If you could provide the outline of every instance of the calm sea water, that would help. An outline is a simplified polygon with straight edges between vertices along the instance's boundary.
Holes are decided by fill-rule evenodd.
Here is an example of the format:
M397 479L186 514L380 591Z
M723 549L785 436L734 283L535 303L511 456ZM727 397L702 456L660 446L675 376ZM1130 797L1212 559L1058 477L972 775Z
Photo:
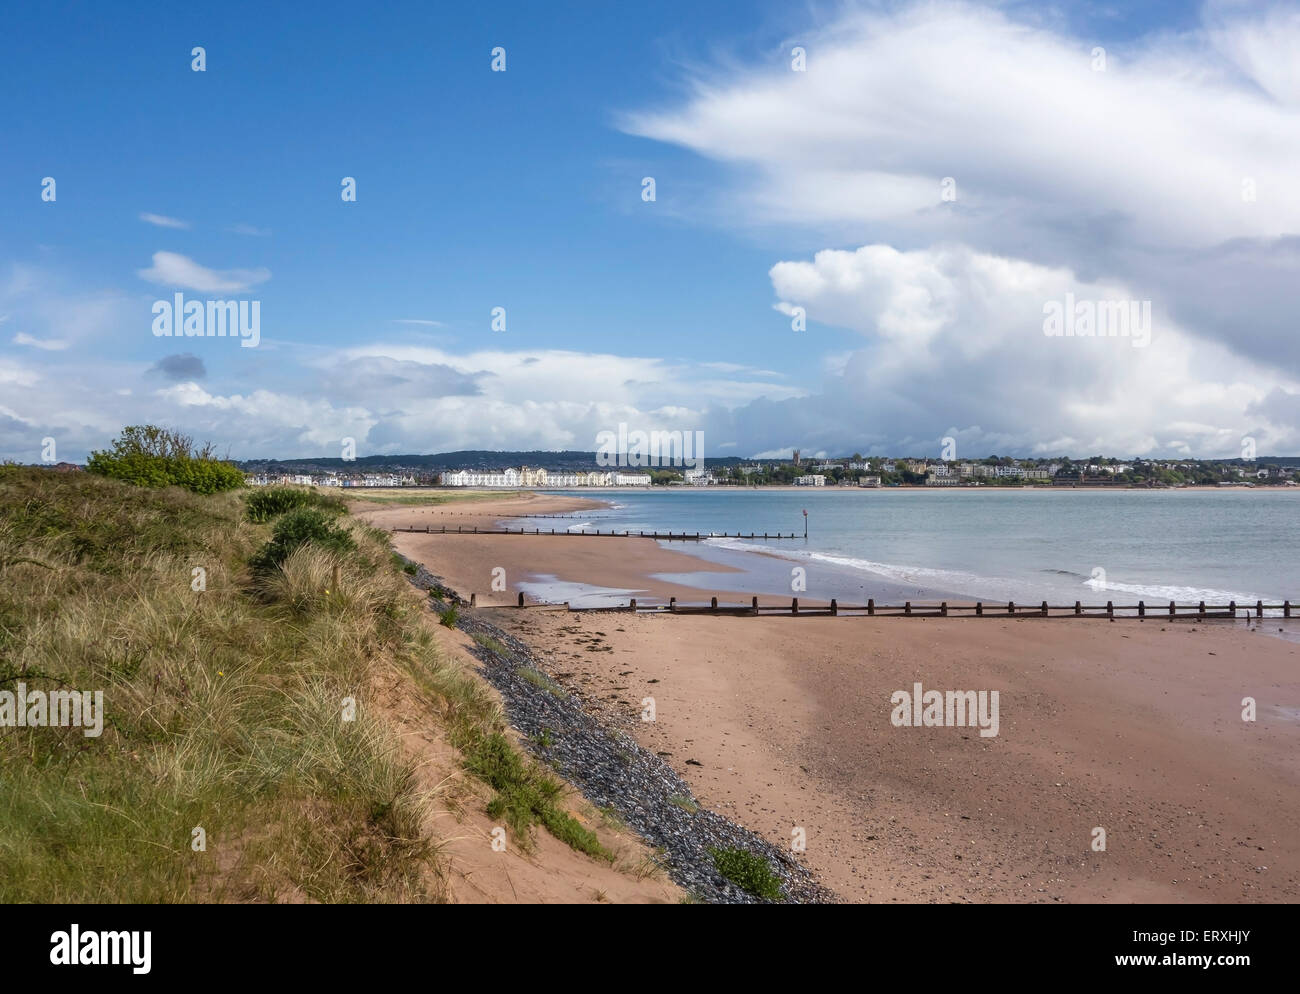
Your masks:
M670 545L673 549L752 570L773 593L789 593L788 572L795 563L806 568L809 598L903 592L1000 600L1102 603L1107 600L1161 602L1300 601L1300 493L1296 490L1215 491L969 490L960 491L675 489L571 494L612 500L612 506L574 519L511 521L511 526L691 532L797 532L796 541L770 542L729 539ZM744 590L746 585L713 573L703 584ZM757 550L777 554L790 563L745 554ZM808 510L809 539L803 540L803 508Z

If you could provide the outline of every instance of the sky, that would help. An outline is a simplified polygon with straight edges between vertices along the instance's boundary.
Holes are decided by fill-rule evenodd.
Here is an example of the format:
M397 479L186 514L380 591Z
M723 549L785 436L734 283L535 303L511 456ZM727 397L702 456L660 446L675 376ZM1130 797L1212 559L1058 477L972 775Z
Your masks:
M358 456L471 449L592 449L602 430L702 431L707 456L853 455L988 456L1230 457L1300 453L1300 344L1293 298L1300 270L1300 14L1295 3L674 3L496 4L280 4L5 4L0 28L0 459L81 461L131 423L168 424L234 458L338 456L351 438ZM157 306L182 300L256 302L260 322L254 339L157 335ZM1134 322L1114 335L1051 334L1049 314L1117 314L1116 303Z

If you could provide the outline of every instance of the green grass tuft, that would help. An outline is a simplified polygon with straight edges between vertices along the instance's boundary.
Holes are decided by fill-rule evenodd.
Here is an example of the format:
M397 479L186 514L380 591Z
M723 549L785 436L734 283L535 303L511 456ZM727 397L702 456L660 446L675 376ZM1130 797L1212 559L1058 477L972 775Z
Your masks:
M723 877L739 886L752 895L769 900L778 900L783 897L780 878L776 875L766 859L741 848L724 849L709 847L715 867Z

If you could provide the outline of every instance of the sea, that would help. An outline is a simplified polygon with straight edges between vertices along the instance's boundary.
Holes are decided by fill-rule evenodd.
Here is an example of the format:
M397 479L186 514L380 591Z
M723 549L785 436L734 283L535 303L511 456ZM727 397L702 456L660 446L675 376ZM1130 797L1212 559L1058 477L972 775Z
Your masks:
M666 547L703 559L702 569L660 578L716 592L739 591L856 603L896 599L1068 604L1201 602L1211 604L1300 601L1300 488L1194 490L1008 489L824 489L659 488L611 492L553 491L607 501L607 506L565 518L510 519L509 527L717 534L696 542L663 542ZM737 533L795 533L796 539L768 540L720 536ZM710 563L742 572L709 571Z

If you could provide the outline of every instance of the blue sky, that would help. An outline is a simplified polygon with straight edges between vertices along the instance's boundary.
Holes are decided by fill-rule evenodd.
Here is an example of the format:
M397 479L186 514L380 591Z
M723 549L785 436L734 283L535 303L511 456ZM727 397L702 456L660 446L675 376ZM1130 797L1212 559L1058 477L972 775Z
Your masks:
M337 454L341 437L356 437L359 454L474 448L593 448L595 433L618 426L705 430L709 455L867 451L926 454L954 436L961 452L1235 455L1248 435L1265 451L1300 451L1300 357L1284 303L1300 257L1294 171L1300 88L1292 63L1300 24L1291 5L830 5L666 3L649 5L317 5L306 18L296 5L7 5L0 28L4 137L0 177L0 457L36 462L46 437L70 460L106 443L124 422L173 423L241 457ZM1041 334L1043 303L1064 294L1153 301L1157 323L1148 352L1094 340L1086 354ZM246 350L227 340L155 338L150 305L180 290L190 297L260 300L262 345ZM1262 192L1243 211L1237 187L1249 176ZM940 201L942 177L956 176L957 202ZM343 176L356 177L357 203L340 201ZM1108 49L1104 73L1088 68L1094 45ZM507 72L490 71L492 47L506 49ZM793 46L805 47L807 72L790 71ZM506 307L507 331L491 331L490 310ZM205 47L206 72L191 71L193 46ZM641 200L642 176L655 177L656 201ZM55 202L40 199L44 176L58 182ZM807 331L791 329L793 307L807 311Z

